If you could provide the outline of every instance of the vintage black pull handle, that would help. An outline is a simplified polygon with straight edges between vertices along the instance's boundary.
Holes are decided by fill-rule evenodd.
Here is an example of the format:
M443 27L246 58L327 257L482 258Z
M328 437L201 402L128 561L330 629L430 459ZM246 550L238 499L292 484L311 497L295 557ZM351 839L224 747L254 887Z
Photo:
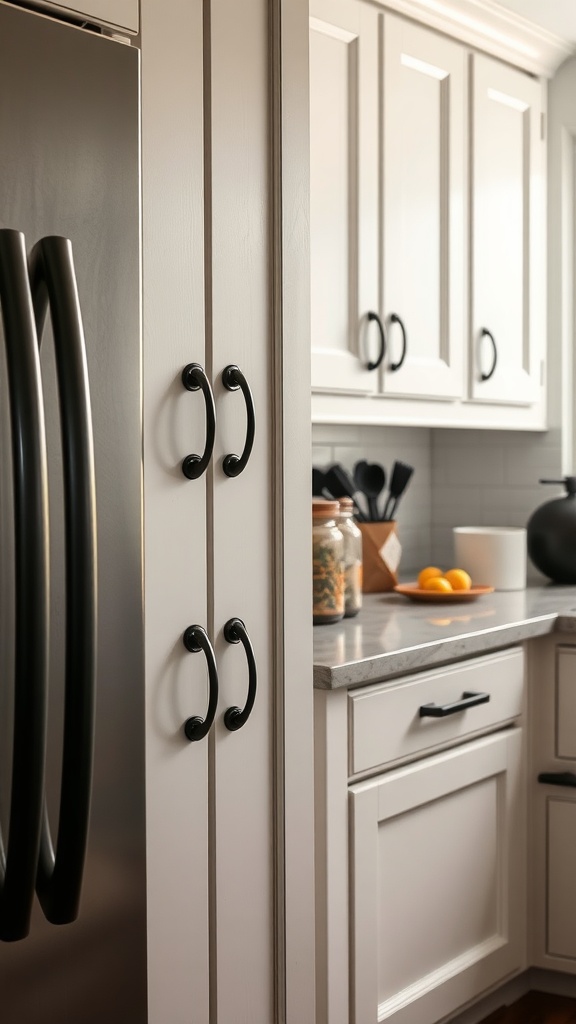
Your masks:
M490 694L482 692L471 692L465 691L460 700L446 705L437 705L433 703L426 704L421 706L419 711L420 717L432 717L436 718L443 717L463 711L471 707L486 703L490 701Z
M400 369L405 359L407 351L407 335L404 323L399 315L395 313L391 313L390 320L391 324L396 323L399 325L402 336L402 349L400 358L395 362L390 364L389 368L390 372L395 372Z
M16 941L28 935L34 892L42 816L48 662L49 566L47 458L40 363L29 280L24 235L16 230L0 229L0 303L3 322L10 409L14 512L15 638L2 637L2 643L14 645L14 706L10 808L7 842L5 846L0 833L0 941Z
M45 318L50 309L53 332L59 399L64 490L65 546L65 689L60 806L57 840L54 850L46 806L44 810L36 885L37 894L47 920L54 924L74 922L78 915L88 834L92 784L96 677L97 593L97 551L96 494L91 407L85 341L71 243L66 237L52 236L41 239L31 252L29 266L38 338L41 345Z
M255 434L255 412L253 398L245 376L238 366L231 364L226 366L222 374L222 381L227 390L234 391L241 389L245 399L247 418L246 439L242 455L228 454L224 457L223 464L224 473L230 477L237 477L242 473L246 466L252 450Z
M386 336L384 326L380 317L375 311L369 311L367 314L367 318L369 322L375 322L377 325L380 338L380 351L376 360L367 362L367 369L370 371L377 369L384 359L386 348Z
M182 372L182 381L185 388L192 392L201 389L204 396L206 411L206 439L205 448L202 456L195 454L188 454L182 462L182 471L188 479L197 479L205 472L212 456L215 438L216 422L216 414L213 393L208 379L202 366L197 363L189 363Z
M209 700L207 712L204 719L198 716L189 717L184 724L184 731L188 740L192 742L202 740L210 730L215 717L218 700L218 675L214 651L205 630L201 626L196 624L188 627L183 636L184 645L188 651L193 653L203 651L207 662L209 681Z
M237 731L245 725L250 715L255 701L257 686L257 671L254 651L244 623L240 618L230 618L224 626L224 637L230 644L242 643L244 648L248 665L249 678L247 699L243 709L233 706L228 708L224 715L224 725L231 731Z
M543 772L538 775L538 783L567 787L576 787L576 774L572 772L566 771L564 772Z
M497 363L497 346L493 335L487 328L483 327L481 330L481 337L487 337L489 338L493 348L493 362L491 368L487 373L481 372L480 380L486 381L491 378L495 371Z

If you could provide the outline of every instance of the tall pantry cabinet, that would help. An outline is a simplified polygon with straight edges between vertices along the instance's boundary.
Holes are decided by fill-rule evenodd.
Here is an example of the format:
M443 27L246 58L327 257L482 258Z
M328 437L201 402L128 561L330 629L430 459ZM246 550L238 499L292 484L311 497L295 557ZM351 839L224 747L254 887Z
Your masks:
M307 77L306 60L307 4L299 0L141 1L143 210L145 548L146 567L149 976L150 1024L298 1024L313 1020L312 714L308 495L309 421L306 388L293 386L307 367ZM183 724L192 717L206 718L210 702L207 677L212 648L219 686L214 722L203 739L187 739ZM188 480L181 468L188 454L203 455L212 398L216 423L213 453L205 473ZM241 729L226 728L226 710L245 707L255 665L257 680L253 708ZM255 414L254 444L241 474L229 476L227 456L247 454L251 403ZM205 650L189 650L182 641L190 625L206 630ZM201 366L192 373L197 390L185 388L181 372L192 362ZM225 624L240 618L246 630L230 634Z

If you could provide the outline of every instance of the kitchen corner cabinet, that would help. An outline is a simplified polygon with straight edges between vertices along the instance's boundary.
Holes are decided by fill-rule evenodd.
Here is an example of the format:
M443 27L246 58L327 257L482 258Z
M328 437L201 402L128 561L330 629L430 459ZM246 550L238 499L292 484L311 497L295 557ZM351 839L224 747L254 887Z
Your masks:
M526 828L525 749L522 727L525 688L523 651L517 648L382 684L347 691L316 691L318 881L317 886L318 981L317 1024L434 1024L526 966ZM468 693L483 694L482 703L439 718L422 715L422 709L458 703Z
M576 974L576 919L574 913L576 902L576 879L574 869L574 851L576 847L576 646L573 636L567 635L549 639L535 646L533 659L530 716L539 726L533 730L530 772L530 798L533 806L532 843L534 854L532 869L532 962L540 967Z
M541 128L546 86L523 72L473 52L459 42L361 0L312 0L310 20L312 407L314 421L538 428L544 427L545 149Z

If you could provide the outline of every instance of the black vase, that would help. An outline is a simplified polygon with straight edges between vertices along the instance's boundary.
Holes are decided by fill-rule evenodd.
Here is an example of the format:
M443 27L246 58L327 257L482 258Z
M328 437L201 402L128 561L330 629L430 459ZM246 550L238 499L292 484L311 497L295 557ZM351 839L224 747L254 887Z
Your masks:
M546 576L555 583L576 584L576 476L568 476L560 480L539 480L540 483L565 485L567 496L549 501L538 508L532 515L527 524L527 548L529 557L535 566Z

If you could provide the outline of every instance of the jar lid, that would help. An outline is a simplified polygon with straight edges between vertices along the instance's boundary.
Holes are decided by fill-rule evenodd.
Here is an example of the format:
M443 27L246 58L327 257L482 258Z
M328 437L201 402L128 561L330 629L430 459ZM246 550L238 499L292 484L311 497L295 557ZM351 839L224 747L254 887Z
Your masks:
M354 508L354 503L352 499L348 497L344 497L339 499L339 507L341 512L352 512Z
M338 501L334 501L319 499L313 499L312 504L312 513L314 517L333 517L337 515L339 511L339 505Z

